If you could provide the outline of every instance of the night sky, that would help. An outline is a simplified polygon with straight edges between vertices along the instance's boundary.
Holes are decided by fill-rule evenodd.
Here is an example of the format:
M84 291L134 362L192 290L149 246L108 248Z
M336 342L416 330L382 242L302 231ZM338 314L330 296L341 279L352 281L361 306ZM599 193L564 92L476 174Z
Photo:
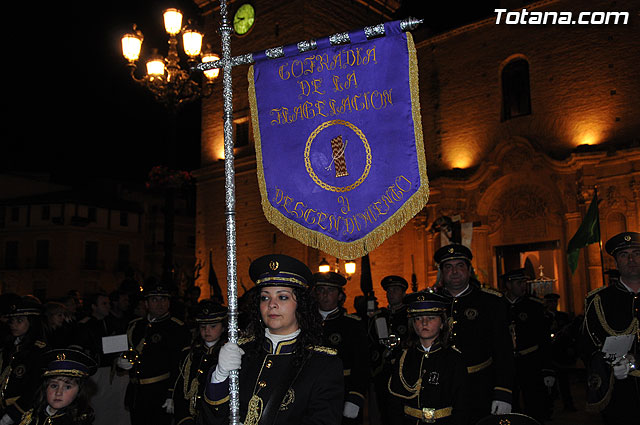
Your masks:
M92 6L85 2L87 9L77 9L70 5L57 8L47 1L35 14L24 6L17 6L13 16L19 29L31 33L21 44L15 36L9 49L8 63L13 69L6 74L4 98L10 109L8 118L4 120L6 130L1 167L8 171L50 172L54 180L66 182L96 178L110 178L143 181L151 167L165 161L165 145L170 137L169 115L148 91L130 79L126 60L121 56L120 39L136 22L144 34L143 53L156 46L165 55L168 38L162 26L162 11L170 5L161 1L129 1L115 0ZM176 168L191 170L199 166L200 105L197 101L177 116L179 153L176 160ZM186 15L191 1L174 2ZM73 39L80 41L76 48Z
M165 55L168 39L162 25L162 11L168 7L179 7L187 17L197 18L197 9L191 1L137 0L114 0L107 2L84 2L78 5L57 6L51 2L16 5L5 16L11 18L14 33L27 31L29 35L24 37L10 36L6 38L8 48L5 62L4 103L10 110L4 122L3 153L0 160L2 171L49 172L54 180L63 182L88 181L94 178L108 178L143 181L151 167L166 162L165 144L170 140L169 114L148 91L130 79L125 59L121 56L120 39L136 22L144 34L143 55L155 46ZM175 160L176 169L191 170L198 168L200 159L200 102L188 106L177 116L178 154ZM425 11L409 3L407 13L413 16L423 13L429 26L442 29L469 18L456 14L454 8ZM470 11L474 16L493 10L486 5L484 11Z

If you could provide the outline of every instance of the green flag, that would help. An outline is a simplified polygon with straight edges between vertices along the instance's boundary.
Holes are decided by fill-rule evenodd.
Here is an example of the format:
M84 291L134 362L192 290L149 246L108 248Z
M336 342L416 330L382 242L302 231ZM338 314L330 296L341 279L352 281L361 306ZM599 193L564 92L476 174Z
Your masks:
M596 191L583 221L577 231L568 244L567 255L568 262L572 275L577 268L580 249L590 244L600 242L600 235L599 216L597 192Z

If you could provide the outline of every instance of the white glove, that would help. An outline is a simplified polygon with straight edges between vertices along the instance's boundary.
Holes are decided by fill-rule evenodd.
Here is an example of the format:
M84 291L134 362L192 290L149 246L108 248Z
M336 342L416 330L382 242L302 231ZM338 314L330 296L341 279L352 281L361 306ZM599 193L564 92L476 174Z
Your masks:
M628 358L624 357L617 362L613 365L613 373L615 378L619 380L626 379L630 370L630 362Z
M343 416L349 418L353 419L357 418L359 411L360 407L357 405L348 401L344 403Z
M232 370L237 370L241 368L241 359L244 352L237 344L228 341L220 350L218 359L218 363L210 381L213 383L220 383L227 379Z
M546 376L542 379L544 380L544 384L547 388L551 388L554 386L555 382L555 377L553 376Z
M116 361L116 365L120 368L126 370L130 370L133 366L131 362L123 357L118 357Z
M494 400L492 403L491 408L491 413L495 415L507 414L511 413L512 408L512 404L502 401L498 400Z
M13 425L14 423L14 422L8 414L4 414L0 420L0 425Z
M174 403L172 398L167 398L162 406L163 410L164 408L166 412L168 414L173 414L174 412Z

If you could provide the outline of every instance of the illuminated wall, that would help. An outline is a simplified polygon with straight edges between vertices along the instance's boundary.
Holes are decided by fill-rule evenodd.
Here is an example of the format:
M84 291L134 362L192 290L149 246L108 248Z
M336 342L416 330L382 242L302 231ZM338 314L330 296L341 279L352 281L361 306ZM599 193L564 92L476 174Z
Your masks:
M544 151L556 157L566 157L577 145L609 142L623 144L637 137L640 123L636 100L640 95L637 58L640 51L638 20L632 16L628 25L496 25L492 18L419 42L421 98L429 170L433 172L455 168L477 167L487 153L501 140L518 135L529 137ZM505 121L501 120L501 100L502 94L500 74L504 64L515 58L525 58L529 64L531 101L531 114ZM556 1L535 3L525 8L529 11L592 11L613 9L609 1L572 2ZM637 5L632 1L622 1L615 4L614 10L635 12Z
M438 235L427 232L434 220L443 215L459 215L464 222L473 222L474 266L483 283L497 287L496 247L526 243L555 242L559 248L543 255L556 261L544 273L557 279L563 309L580 312L585 292L603 284L599 253L593 245L581 255L579 269L574 276L568 272L563 250L582 220L596 184L602 196L601 211L604 240L621 230L640 230L640 150L637 141L640 136L640 87L638 83L640 48L638 19L630 19L629 25L496 25L493 18L435 36L424 28L413 32L418 51L421 111L431 192L428 206L403 229L370 254L376 295L383 306L386 302L378 281L387 274L400 274L408 280L415 274L420 288L435 284L438 270L431 259L441 240ZM219 98L206 101L203 107L203 167L198 172L197 258L206 261L211 248L215 254L214 267L223 288L225 284L224 188L221 158L222 104ZM238 151L237 208L238 230L238 276L246 285L248 261L268 252L281 252L297 256L315 269L325 255L284 236L265 220L260 204L253 150ZM234 39L235 54L357 27L351 19L362 14L347 11L333 20L328 14L319 27L309 16L321 9L320 2L276 2L269 10L274 21L243 39ZM505 119L502 112L502 69L514 59L525 59L528 64L531 114ZM601 2L544 1L527 6L527 10L635 10L633 1ZM248 115L246 66L234 71L234 118ZM348 283L348 307L359 292L359 271ZM605 255L605 269L614 265ZM198 283L206 286L206 272ZM276 21L280 29L276 37Z

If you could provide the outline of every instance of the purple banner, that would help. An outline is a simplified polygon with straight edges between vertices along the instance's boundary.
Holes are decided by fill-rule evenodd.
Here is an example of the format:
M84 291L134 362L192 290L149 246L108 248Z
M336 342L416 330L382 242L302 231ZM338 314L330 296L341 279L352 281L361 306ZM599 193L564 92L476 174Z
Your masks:
M277 59L257 60L249 72L249 94L263 209L268 220L288 235L339 258L357 258L371 251L404 226L427 202L429 192L419 106L417 60L411 35L400 31L398 21L385 24L386 36L367 41L362 31L350 34L351 44L331 46L327 39L318 40L318 49Z

